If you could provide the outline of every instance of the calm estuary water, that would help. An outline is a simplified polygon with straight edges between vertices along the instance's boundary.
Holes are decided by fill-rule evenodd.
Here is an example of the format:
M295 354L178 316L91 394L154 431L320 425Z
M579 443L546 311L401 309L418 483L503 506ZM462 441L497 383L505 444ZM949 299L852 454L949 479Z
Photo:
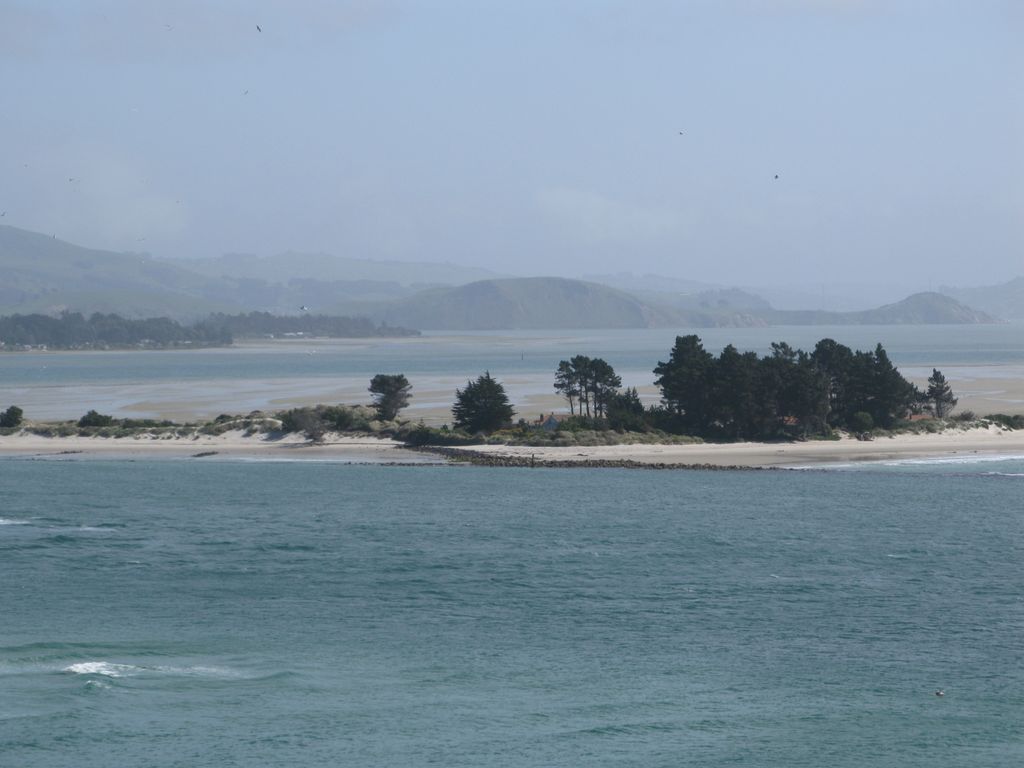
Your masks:
M41 460L4 459L0 472L0 764L14 766L554 766L1011 766L1024 762L1024 517L1024 461L913 463L830 471L680 472L359 466L292 462Z
M603 357L622 375L625 386L652 387L655 364L668 358L676 334L697 333L715 355L727 344L766 355L775 340L809 351L820 338L831 337L856 349L873 349L880 341L906 375L926 379L933 366L941 367L959 392L995 390L994 401L985 404L983 412L1021 410L1019 396L975 379L1024 379L1024 326L1020 324L953 326L871 326L503 332L450 335L431 334L411 339L328 340L244 344L228 349L147 351L18 353L0 354L0 409L17 403L29 418L41 420L76 419L91 408L117 416L189 418L322 402L367 402L366 386L376 372L402 372L410 378L414 392L409 417L418 418L449 409L455 387L487 370L506 384L514 402L532 416L555 406L539 399L533 408L524 407L529 400L553 396L553 376L559 360L580 354Z

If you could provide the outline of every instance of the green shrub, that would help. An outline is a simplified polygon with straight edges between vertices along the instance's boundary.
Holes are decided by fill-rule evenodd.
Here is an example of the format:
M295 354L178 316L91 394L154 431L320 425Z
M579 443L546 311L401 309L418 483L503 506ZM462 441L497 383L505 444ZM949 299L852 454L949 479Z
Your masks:
M104 427L111 426L115 421L113 417L108 415L100 414L94 410L91 410L81 417L77 423L78 427Z
M871 431L874 427L874 421L871 415L864 411L859 411L851 415L849 425L852 431L859 433L866 433Z

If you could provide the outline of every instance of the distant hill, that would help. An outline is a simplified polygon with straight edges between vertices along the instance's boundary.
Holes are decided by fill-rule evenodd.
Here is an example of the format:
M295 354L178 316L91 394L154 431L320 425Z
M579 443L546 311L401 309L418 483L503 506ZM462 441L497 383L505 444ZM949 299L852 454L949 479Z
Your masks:
M129 317L199 314L234 307L229 297L232 292L232 286L193 273L169 263L156 260L142 254L112 252L85 248L48 236L8 226L0 226L0 267L3 277L0 281L0 314L15 312L36 312L53 313L66 309L90 312L118 312Z
M994 322L993 318L936 293L920 293L889 305L861 312L787 311L775 310L758 297L739 291L707 291L674 303L653 292L637 296L599 284L561 278L518 278L481 281L454 288L427 290L378 308L369 314L392 324L435 330L471 330L684 327L694 328L787 325L953 324Z
M916 294L893 304L861 312L776 311L761 297L737 289L675 290L687 281L667 284L662 292L636 288L632 293L596 283L562 278L512 278L477 280L463 285L415 289L419 278L460 280L479 271L448 265L383 262L296 254L264 260L246 256L200 261L166 261L135 253L117 253L87 248L9 226L0 226L0 314L70 311L116 313L128 319L162 316L190 322L214 313L268 312L279 315L304 313L366 316L399 327L456 330L672 327L693 328L801 324L882 324L994 322L992 317L937 293ZM1024 279L1003 286L1012 308L1014 292L1024 285ZM294 258L294 271L287 270L288 258Z
M719 285L649 273L639 275L629 272L620 272L612 274L584 274L581 279L585 281L597 283L633 293L652 292L690 295L721 288Z
M991 286L967 288L940 287L940 292L997 317L1010 320L1024 320L1024 275L1004 283Z
M227 254L219 257L203 259L185 259L173 262L194 272L213 277L261 280L270 283L288 284L292 281L345 282L371 282L379 284L393 283L399 286L425 287L443 285L458 285L502 276L489 270L446 263L424 262L380 261L339 256L323 253L288 252L283 254L263 257L249 254Z
M480 281L452 288L427 290L389 305L383 312L382 319L392 324L425 329L471 330L577 328L629 328L646 327L652 323L651 310L638 299L628 294L599 284L561 278L515 278Z
M727 292L707 292L705 301L695 297L686 305L673 304L671 295L658 295L661 300L648 301L641 297L597 283L554 277L535 277L480 281L453 288L425 290L407 299L391 302L369 314L389 323L425 329L448 330L627 328L682 326L707 327L764 325L765 321L743 308L718 303Z
M252 257L225 257L224 265L268 265L273 261L273 268L247 274L244 269L219 269L220 260L195 261L155 259L146 254L114 252L87 248L41 234L8 226L0 226L0 314L70 311L116 313L131 319L161 315L183 320L193 320L213 312L269 311L278 314L298 313L303 305L323 314L350 314L369 302L383 302L411 295L418 289L396 280L369 280L357 276L371 272L361 260L345 260L340 266L324 256L307 259L296 255L296 271L290 274L285 267L287 259L262 261ZM398 262L388 262L380 274L395 274L400 271ZM347 278L343 264L359 266ZM428 274L444 276L444 265ZM280 281L264 279L263 275L280 277ZM483 270L469 271L465 274L486 274ZM404 277L416 276L410 267ZM317 278L316 266L324 268ZM201 272L191 267L206 267Z
M912 324L977 324L998 322L995 318L966 306L947 296L932 292L924 292L914 294L900 301L873 309L853 312L801 311L772 310L764 316L774 325L889 325Z

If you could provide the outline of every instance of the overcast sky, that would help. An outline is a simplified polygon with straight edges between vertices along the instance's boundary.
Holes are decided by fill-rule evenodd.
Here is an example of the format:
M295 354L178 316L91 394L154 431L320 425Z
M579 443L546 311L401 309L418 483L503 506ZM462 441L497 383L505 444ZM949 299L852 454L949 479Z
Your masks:
M850 281L982 284L1024 275L1024 4L1017 0L774 0L608 1L218 0L0 0L0 221L89 246L172 257L241 252L323 251L346 256L466 263L522 275L632 271L735 284Z

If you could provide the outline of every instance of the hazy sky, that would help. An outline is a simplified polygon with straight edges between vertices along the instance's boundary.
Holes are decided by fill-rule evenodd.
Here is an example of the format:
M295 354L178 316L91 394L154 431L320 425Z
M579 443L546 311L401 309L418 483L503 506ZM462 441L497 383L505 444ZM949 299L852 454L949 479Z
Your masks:
M0 0L0 222L41 231L84 245L172 257L302 250L360 257L458 262L524 275L630 271L742 284L857 280L973 284L1000 281L1024 273L1024 8L1020 0L772 0L610 1L223 0Z

